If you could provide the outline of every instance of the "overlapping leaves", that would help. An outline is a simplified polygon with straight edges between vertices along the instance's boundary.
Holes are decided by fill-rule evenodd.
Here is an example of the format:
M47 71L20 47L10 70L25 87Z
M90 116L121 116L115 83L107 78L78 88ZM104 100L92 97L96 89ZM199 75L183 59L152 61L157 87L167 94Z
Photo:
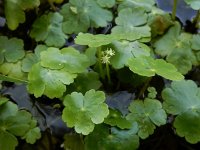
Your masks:
M138 130L138 128L137 123L133 123L131 129L127 130L121 130L117 128L113 127L111 128L111 132L107 126L99 125L95 126L95 130L85 138L85 148L88 150L93 150L94 148L94 147L98 150L106 149L107 150L120 150L124 149L129 150L136 150L139 146L139 138L136 134Z
M5 10L5 14L8 26L11 30L15 30L17 28L20 23L24 23L25 21L25 15L24 11L28 9L31 9L40 5L40 0L5 0L4 4Z
M192 50L190 40L192 39L192 35L187 33L181 33L181 27L179 23L177 23L172 27L171 27L167 33L157 41L155 43L155 48L156 53L162 56L166 56L166 60L171 63L175 65L176 67L181 73L186 74L190 69L191 71L192 65L197 65L197 61L195 55Z
M34 94L37 97L42 96L40 95L44 94L51 98L57 97L61 97L66 90L66 85L68 85L73 82L74 82L74 78L76 78L77 74L83 72L89 64L89 62L88 58L84 55L79 53L78 51L71 47L67 48L64 48L60 50L56 48L49 48L45 51L41 52L41 61L34 65L33 66L30 71L28 75L29 84L28 86L29 92Z
M24 44L22 40L21 39L13 38L9 39L5 36L0 36L0 63L1 65L4 61L11 62L16 62L20 59L24 57L25 53L23 49Z
M64 101L65 108L64 108L62 116L63 120L67 123L68 127L75 127L75 131L78 133L82 133L82 134L86 135L93 131L94 129L95 124L99 124L103 122L105 117L107 117L109 113L108 106L104 103L105 99L105 95L104 93L100 91L91 90L87 92L86 92L84 96L80 93L74 92L70 95L65 96Z
M16 137L16 136L20 136L21 138L26 140L27 143L31 143L31 144L35 143L36 140L40 138L40 131L38 127L36 127L36 121L32 118L31 114L23 110L18 110L17 105L13 104L12 102L6 101L1 98L0 99L1 102L3 100L4 103L1 103L0 108L0 149L13 150L14 150L17 145L18 145L18 141Z
M113 41L111 45L115 51L115 55L113 56L112 57L110 61L112 66L117 69L123 68L126 64L127 66L128 59L132 57L149 56L150 56L150 48L146 45L140 42L136 41L132 42L124 41Z
M198 0L183 0L189 5L191 5L189 6L195 10L199 10L200 8L200 1Z
M32 29L29 35L37 41L43 41L49 46L61 47L62 46L65 44L65 39L68 37L63 33L62 28L62 26L63 16L56 12L57 13L48 13L47 15L45 14L38 18L37 18L33 24Z
M157 74L167 79L174 80L181 80L185 77L183 76L182 76L172 64L166 62L165 60L161 59L153 59L152 57L148 57L140 56L142 57L133 58L129 59L128 64L129 67L132 72L133 70L133 72L143 76L147 76L150 77L155 75L156 74Z
M138 133L139 137L140 137L143 139L147 138L150 135L154 133L154 129L157 127L154 125L160 126L165 124L166 122L167 115L166 114L162 107L162 104L158 101L159 100L146 98L144 101L144 102L141 100L136 100L131 103L129 107L130 112L127 116L127 119L133 122L137 122L138 124L139 129Z
M112 13L109 11L101 7L96 0L70 0L68 4L63 5L62 9L61 10L61 14L63 15L64 19L63 25L63 29L65 33L69 34L73 33L86 32L89 27L105 27L109 21L112 21ZM105 3L101 3L101 5L103 4L107 4Z
M144 38L150 37L151 33L150 32L150 28L147 24L146 26L147 20L147 14L146 14L144 9L138 8L133 9L129 8L125 9L123 9L118 13L118 17L115 20L116 24L118 25L113 28L112 29L112 34L118 36L120 36L121 39L131 40L131 41L139 39Z
M184 81L180 81L172 82L171 87L167 88L165 88L162 92L162 96L164 100L163 106L167 113L174 115L178 115L176 117L173 125L176 129L176 133L180 136L185 138L188 142L192 143L196 143L200 141L200 88L198 88L196 84L191 80L182 80Z

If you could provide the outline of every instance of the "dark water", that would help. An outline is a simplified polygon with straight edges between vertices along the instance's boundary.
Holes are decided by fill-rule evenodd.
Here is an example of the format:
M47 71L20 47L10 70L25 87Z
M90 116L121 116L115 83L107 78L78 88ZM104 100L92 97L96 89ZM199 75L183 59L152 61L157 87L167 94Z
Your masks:
M185 0L178 0L177 7L176 15L180 20L183 24L184 25L186 25L186 21L191 21L194 16L196 15L197 11L194 10L189 7L184 1ZM173 1L175 0L156 0L157 2L158 7L167 12L172 12L173 5Z

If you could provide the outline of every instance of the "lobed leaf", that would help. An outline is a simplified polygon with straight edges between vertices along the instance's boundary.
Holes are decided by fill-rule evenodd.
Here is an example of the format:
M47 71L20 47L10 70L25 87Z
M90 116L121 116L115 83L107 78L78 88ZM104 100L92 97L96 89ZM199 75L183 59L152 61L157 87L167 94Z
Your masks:
M95 147L98 150L106 149L107 150L119 150L123 149L130 150L136 150L139 146L139 139L137 135L136 134L138 130L138 127L136 123L134 123L131 128L132 129L126 130L121 130L117 128L112 127L110 132L109 129L107 126L99 125L95 126L95 128L93 132L91 134L87 135L84 141L85 141L85 149L90 150L91 150Z
M75 127L76 132L79 133L86 135L93 131L94 129L95 124L99 124L103 122L105 117L107 117L109 113L108 106L104 103L105 99L105 97L104 93L100 91L90 90L83 96L81 93L74 92L70 95L65 96L64 101L65 108L64 108L62 117L69 127Z
M175 67L171 64L166 62L165 60L161 59L154 59L151 57L136 57L138 58L133 58L129 59L128 64L129 67L132 72L133 70L133 72L143 76L149 76L147 77L155 76L155 74L157 74L167 79L174 80L181 80L185 77L180 73L179 73Z
M171 87L165 88L162 92L162 96L164 100L163 106L167 113L171 114L176 115L175 120L173 125L176 129L177 134L182 137L185 137L186 140L191 143L196 143L200 141L200 110L200 90L194 82L195 81L189 80L185 80L181 81L171 82Z
M5 14L7 22L9 29L14 30L18 27L20 23L24 23L25 21L25 15L24 11L28 9L31 9L40 5L40 0L5 0L4 4L5 10Z
M162 107L162 104L158 101L159 100L146 98L144 101L144 102L141 100L136 100L131 103L129 107L130 112L127 116L127 119L132 122L137 122L138 124L139 129L138 133L139 137L140 137L143 139L147 138L150 135L154 133L154 129L157 127L154 125L160 126L166 124L167 115L166 114Z
M144 10L145 9L137 8L133 9L127 8L128 9L123 9L118 13L118 17L115 20L117 26L113 27L112 30L112 34L116 36L117 38L119 35L120 39L132 40L130 41L132 41L143 38L147 38L150 37L151 33L150 32L150 28L147 24L146 26L147 20L147 15Z
M70 0L68 4L63 5L62 9L61 10L61 14L62 14L64 18L63 27L63 31L68 34L74 33L85 32L86 32L89 27L96 27L94 28L100 27L104 27L106 26L108 22L112 21L112 19L113 17L111 12L106 9L102 8L97 2L97 0Z
M48 13L47 15L45 14L38 18L37 18L33 24L32 29L29 35L37 41L44 41L47 45L48 46L62 47L65 43L65 41L67 37L63 32L62 29L63 16L56 12L54 13Z
M73 82L74 82L74 77L75 79L77 75L66 71L63 69L57 70L53 70L45 68L40 65L40 63L36 63L38 64L33 65L28 75L29 85L28 83L28 88L29 92L35 95L35 97L39 97L43 95L42 94L46 95L51 98L57 97L57 98L61 97L66 90L66 85L68 85Z
M23 49L24 44L22 40L21 39L13 38L9 39L5 36L0 36L0 64L1 64L6 61L9 62L16 62L20 59L24 57L25 53Z

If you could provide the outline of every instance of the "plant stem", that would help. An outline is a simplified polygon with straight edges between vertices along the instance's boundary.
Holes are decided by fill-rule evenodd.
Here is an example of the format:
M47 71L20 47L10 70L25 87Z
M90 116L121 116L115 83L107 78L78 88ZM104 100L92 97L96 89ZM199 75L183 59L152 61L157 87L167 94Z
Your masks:
M138 97L138 99L143 95L147 88L152 78L151 76L150 79L149 77L140 91Z
M56 12L56 7L54 5L52 0L48 0L49 5L50 5L54 12L55 10Z
M106 70L108 81L109 84L111 84L110 72L109 65L110 64L106 63Z
M100 76L103 80L105 78L103 72L103 67L101 61L102 56L101 51L101 47L98 47L97 49L98 61L100 74Z
M177 2L179 0L173 0L173 4L172 15L172 20L175 21L176 16Z

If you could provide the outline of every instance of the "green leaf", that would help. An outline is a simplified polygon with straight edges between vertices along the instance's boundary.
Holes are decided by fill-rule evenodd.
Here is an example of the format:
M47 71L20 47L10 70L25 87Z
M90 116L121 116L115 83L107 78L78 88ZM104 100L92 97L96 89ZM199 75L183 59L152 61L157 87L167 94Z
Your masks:
M64 19L63 25L63 29L65 33L69 34L73 33L86 32L89 27L104 27L106 26L108 22L112 21L112 13L109 11L101 7L100 6L97 2L97 0L70 0L69 3L70 4L63 5L62 9L61 10L61 14L63 15Z
M129 121L122 117L122 115L119 111L112 109L110 109L109 111L109 115L106 119L105 117L104 123L108 124L112 126L116 126L122 129L128 129L132 127L132 125Z
M24 11L28 9L31 9L40 5L40 0L5 0L4 5L5 10L5 14L7 22L9 29L14 30L18 27L19 23L24 23L25 21L25 15Z
M147 11L153 10L152 9L153 5L155 5L155 0L122 0L121 4L119 5L118 10L119 11L123 9L132 8L134 9L139 7L145 9Z
M22 71L27 72L29 72L32 66L38 62L40 61L40 54L42 51L46 51L48 47L45 45L37 45L34 51L36 52L34 53L27 53L25 57L22 61Z
M195 10L199 10L200 8L200 1L198 0L183 0L189 5L190 5L191 8Z
M5 36L0 36L0 63L1 65L4 61L11 62L16 62L20 59L24 57L25 53L23 49L24 44L22 40L21 39L13 38L9 39Z
M69 48L64 48L60 50L56 48L49 48L45 51L41 53L41 64L44 68L45 67L52 69L63 69L67 71L67 72L74 73L80 73L86 70L86 69L89 65L89 61L87 57L83 54L80 54L79 51L78 51L72 47L67 47Z
M200 41L199 43L200 39L200 34L195 34L197 35L193 35L191 42L192 46L191 47L193 50L200 51Z
M200 92L200 88L198 88L194 81L190 80L185 80L181 81L171 82L171 87L167 88L165 88L162 92L162 97L164 100L163 106L167 113L174 115L177 115L173 124L176 129L177 134L182 137L185 137L186 140L191 143L196 143L200 141Z
M120 42L118 41L114 41L116 42L112 42L111 46L115 51L115 55L111 57L111 59L110 61L112 66L117 69L123 68L127 63L129 58L133 57L146 56L150 56L150 48L146 45L137 41L132 42L124 41Z
M15 63L4 63L0 65L0 73L4 74L3 75L8 77L7 80L8 78L12 79L16 79L20 81L20 80L23 81L27 79L27 74L22 71L22 66L21 61L19 61Z
M51 98L57 97L57 98L61 97L66 90L66 86L64 85L68 85L73 82L74 82L74 78L76 78L76 74L73 74L68 72L63 69L57 70L53 70L45 68L40 65L40 63L36 63L38 64L33 65L28 75L29 85L28 83L28 88L29 92L35 95L35 97L39 97L43 95L42 94L46 95Z
M190 41L192 37L192 35L187 33L181 33L181 27L179 23L177 23L172 27L170 28L168 32L157 41L154 43L156 53L164 57L165 56L167 56L166 60L170 63L172 63L182 74L186 74L188 71L192 69L192 65L193 65L197 64L197 61L195 55L192 50Z
M88 73L83 73L78 75L78 76L74 81L74 83L73 83L67 87L68 91L67 90L68 94L70 92L77 91L75 92L80 92L84 94L85 93L91 89L98 90L101 86L102 85L100 81L99 80L99 75L95 72L86 72Z
M127 119L133 122L137 122L139 127L138 135L143 139L147 138L150 135L154 133L154 129L157 127L154 125L160 126L166 124L167 115L166 114L162 107L162 104L158 101L159 100L146 98L144 101L144 102L141 100L135 100L130 104L129 108L130 112L127 116Z
M13 135L8 132L4 131L0 129L0 149L3 150L15 150L15 148L18 144L17 138Z
M133 70L133 72L143 76L149 76L147 77L155 76L155 74L157 74L167 79L174 80L181 80L185 77L183 76L182 76L172 64L168 63L162 59L154 59L151 57L136 57L138 58L133 58L129 59L128 64L129 67L132 72Z
M119 38L133 41L138 39L150 37L151 36L150 29L150 28L147 24L146 26L147 20L147 15L144 10L145 9L137 8L133 9L127 8L128 9L123 9L119 12L118 16L115 20L115 21L117 25L113 28L112 29L112 34L118 37Z
M17 105L13 104L12 102L8 101L9 102L2 104L4 105L0 105L0 120L2 121L3 119L3 121L7 119L7 118L11 116L15 116L18 110Z
M155 99L157 94L157 92L155 88L153 87L148 87L148 89L147 89L149 93L148 94L148 98L153 99Z
M44 41L47 45L48 46L62 47L65 43L65 41L67 37L63 32L62 29L62 24L63 18L59 13L55 12L56 13L50 13L42 15L41 17L36 19L36 20L33 24L32 31L31 29L30 36L33 38L37 41Z
M35 54L30 52L29 54L28 52L22 61L22 71L27 72L29 72L31 68L33 65L34 64L35 64L39 61L36 55Z
M106 0L97 0L97 2L101 7L105 7L110 8L114 6L115 4L115 0L108 0L110 1Z
M10 82L23 83L27 83L28 81L27 80L23 80L18 78L13 77L9 77L5 75L0 74L0 81L6 81Z
M111 132L110 134L110 130L107 126L99 125L95 126L95 128L94 130L91 134L87 135L84 141L85 141L85 149L89 150L93 150L95 146L95 149L98 150L103 150L101 149L110 150L136 150L139 146L139 139L137 135L136 134L138 130L137 124L135 122L132 126L132 128L128 130L120 130L117 128L111 128Z
M85 50L85 55L89 58L90 64L90 66L94 65L97 61L96 52L97 52L97 48L90 48L90 47Z
M0 97L0 106L6 103L6 101L7 103L9 99L4 97Z
M30 128L28 132L26 132L26 134L21 138L24 139L25 139L27 143L33 144L37 141L36 140L41 138L41 135L40 130L37 126L36 128L37 122L34 120L33 119L30 123Z
M88 45L90 47L100 47L100 46L109 44L117 39L117 37L109 34L108 35L100 34L95 35L88 33L79 33L77 37L75 39L75 43L81 45Z
M20 136L22 139L24 135L29 134L33 140L32 139L32 145L34 142L41 137L39 128L37 128L37 137L31 132L34 127L35 129L37 124L36 122L32 117L30 113L24 110L18 110L17 105L9 101L0 106L0 148L3 149L14 150L18 143L17 138L14 136ZM26 139L27 142L31 143L30 141ZM5 139L6 137L6 141Z
M107 117L109 113L108 106L104 103L105 99L105 95L104 93L100 91L91 90L87 92L86 93L84 97L81 93L74 92L70 95L65 96L64 101L65 108L64 108L62 117L65 123L66 122L69 128L70 127L75 127L75 131L78 133L82 133L82 134L86 135L93 131L95 124L99 124L103 122L105 117Z

